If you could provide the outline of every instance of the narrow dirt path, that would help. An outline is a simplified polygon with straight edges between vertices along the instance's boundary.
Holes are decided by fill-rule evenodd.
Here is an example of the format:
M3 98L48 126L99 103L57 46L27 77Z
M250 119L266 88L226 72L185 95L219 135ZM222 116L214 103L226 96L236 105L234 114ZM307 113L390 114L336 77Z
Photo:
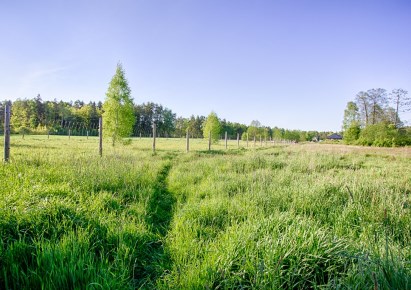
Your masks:
M173 216L173 207L176 201L175 196L167 189L167 178L173 164L173 159L177 156L173 154L165 156L167 160L164 166L158 173L153 191L153 193L148 201L146 209L147 209L146 222L151 228L151 232L157 237L145 245L147 256L143 258L145 259L144 265L141 269L136 269L134 276L136 282L135 289L151 289L156 288L156 280L161 277L164 273L172 268L172 262L169 255L165 249L164 242L166 236Z
M167 232L172 216L172 208L175 202L175 199L172 193L169 192L167 188L167 178L168 174L171 169L172 163L170 160L162 169L159 173L157 177L156 184L153 194L148 202L147 211L148 209L146 221L151 226L154 232L159 234L164 237Z

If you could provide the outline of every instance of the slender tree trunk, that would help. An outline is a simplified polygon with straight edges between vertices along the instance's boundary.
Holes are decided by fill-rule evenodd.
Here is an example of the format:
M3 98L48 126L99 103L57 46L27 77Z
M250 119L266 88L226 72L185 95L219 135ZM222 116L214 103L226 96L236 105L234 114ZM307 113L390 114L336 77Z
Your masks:
M398 127L398 119L399 103L399 95L397 95L396 104L396 111L395 122L395 126Z

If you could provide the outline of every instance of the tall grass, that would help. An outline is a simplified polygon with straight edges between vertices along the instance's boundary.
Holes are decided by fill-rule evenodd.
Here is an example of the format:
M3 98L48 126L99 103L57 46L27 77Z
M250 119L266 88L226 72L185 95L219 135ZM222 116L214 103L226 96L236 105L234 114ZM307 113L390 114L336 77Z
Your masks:
M409 289L411 285L411 214L410 210L411 174L410 157L371 155L367 151L352 153L335 151L325 154L320 146L316 151L304 150L304 145L285 148L277 148L227 155L203 156L196 154L182 158L180 163L174 167L169 177L170 190L177 196L176 210L167 241L173 264L173 270L164 280L162 286L183 289L212 288L225 289L231 288L279 289L335 288L360 289Z
M156 155L152 153L149 139L133 139L129 146L112 147L105 143L103 159L98 156L97 138L28 136L24 139L12 137L12 162L0 166L0 288L9 289L154 289L325 289L411 289L411 149L383 149L325 145L304 145L246 148L237 149L237 143L233 140L226 151L223 144L215 145L214 151L207 151L207 141L192 140L190 153L185 154L185 139L158 139Z
M98 157L96 148L97 140L55 138L47 140L42 136L24 140L14 139L12 146L12 162L1 166L0 177L2 184L0 188L0 237L2 241L0 251L1 267L0 288L21 289L43 288L48 289L64 288L131 289L155 279L164 269L154 269L151 264L166 260L161 244L162 237L155 222L148 222L149 219L161 219L161 215L149 205L158 193L158 174L169 161L161 155L152 156L151 152L108 147L103 158Z

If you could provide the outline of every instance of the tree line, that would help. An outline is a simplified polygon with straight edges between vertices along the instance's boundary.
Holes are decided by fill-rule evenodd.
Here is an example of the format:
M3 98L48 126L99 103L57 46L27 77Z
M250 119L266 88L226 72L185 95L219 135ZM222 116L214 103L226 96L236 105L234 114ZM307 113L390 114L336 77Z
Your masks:
M372 146L384 146L386 147L411 145L411 127L405 127L403 122L400 118L400 113L406 112L411 110L411 99L408 95L407 91L403 89L394 89L389 93L384 89L378 88L359 92L353 101L348 102L344 114L343 126L344 138L345 143Z
M115 73L110 82L104 103L100 102L92 102L86 103L80 100L72 102L56 101L43 101L40 95L32 99L18 99L12 103L11 114L11 125L12 133L19 134L56 134L89 135L98 135L99 118L103 117L104 135L112 139L113 147L117 141L124 141L123 137L147 137L152 135L154 123L156 127L156 134L161 137L184 137L187 133L193 138L208 138L210 133L213 140L217 141L226 134L228 138L233 139L240 138L244 140L263 139L291 140L296 142L322 138L326 137L331 132L326 132L291 130L275 127L264 126L258 121L252 121L249 126L242 124L221 119L212 111L208 116L192 116L188 118L179 117L169 109L161 105L151 102L140 104L135 104L131 96L131 92L121 63L118 63ZM4 109L6 102L2 102L0 106L0 122L4 119ZM5 127L0 123L0 129Z
M85 135L86 130L92 135L97 135L98 129L98 121L103 112L103 102L92 102L86 103L80 100L72 102L61 101L43 101L39 94L33 99L18 99L11 103L11 128L13 134L67 134L70 128L72 135ZM208 116L194 115L187 117L178 116L170 109L152 102L133 104L134 123L130 137L149 137L152 133L152 125L156 123L157 134L161 137L184 137L188 131L191 138L208 138L208 129L204 130ZM330 132L292 130L276 127L263 126L259 121L255 120L248 125L221 119L215 115L218 121L218 130L214 130L213 139L223 138L226 131L229 139L236 139L238 133L242 140L255 138L283 140L290 140L298 142L305 141L310 141L314 138L325 139ZM0 133L3 129L5 101L0 106Z
M152 136L154 123L156 127L156 134L161 137L182 137L187 134L195 138L206 138L210 137L216 142L226 134L229 139L255 140L260 139L289 140L297 142L325 139L330 132L291 130L275 127L264 126L257 120L253 120L248 126L240 123L232 122L219 118L216 113L212 112L207 116L192 116L188 118L179 117L169 109L161 105L150 102L136 105L131 97L131 91L120 62L107 90L105 102L92 102L86 103L80 100L73 102L55 101L43 101L40 95L32 99L18 99L12 103L11 124L12 133L23 134L31 133L38 134L65 134L69 132L73 135L98 135L99 118L103 116L104 128L103 133L112 139L113 145L125 137ZM406 91L402 89L395 89L389 95L385 89L379 88L359 92L356 96L355 100L348 103L344 113L343 130L345 143L352 144L383 146L394 146L411 145L411 129L405 127L399 116L400 112L411 111L411 99ZM3 128L4 110L6 102L2 102L0 106L0 128Z

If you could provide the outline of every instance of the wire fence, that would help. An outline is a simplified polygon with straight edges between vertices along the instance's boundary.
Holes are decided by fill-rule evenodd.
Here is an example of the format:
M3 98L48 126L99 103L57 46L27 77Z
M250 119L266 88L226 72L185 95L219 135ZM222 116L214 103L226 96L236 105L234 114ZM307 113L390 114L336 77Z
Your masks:
M218 141L212 141L210 143L208 138L192 138L187 136L178 138L176 137L145 137L132 137L124 139L127 146L120 145L121 141L115 146L129 150L149 150L155 152L159 151L192 152L221 151L222 154L224 151L249 150L257 150L277 146L291 144L291 142L284 140L262 139L256 138L256 140L219 139ZM32 145L36 148L44 147L45 149L58 147L61 145L76 148L85 148L87 151L91 149L97 156L99 153L99 136L81 136L59 135L30 135L11 135L11 156L16 152L13 148L14 146L24 148L28 148ZM102 155L108 154L113 149L111 137L107 136L103 139L102 151ZM1 139L0 144L3 143Z
M278 144L289 144L294 142L284 140L280 140L265 136L260 135L251 137L247 133L237 134L237 138L230 138L226 131L221 135L219 141L211 139L211 131L206 138L192 138L196 136L187 132L184 137L182 133L178 138L167 132L157 130L157 126L154 122L152 127L143 129L135 126L129 139L130 142L137 139L145 141L139 143L144 147L150 146L154 152L160 147L165 148L179 148L189 152L194 145L195 150L214 150L248 148L265 147ZM91 137L100 136L99 147L99 155L102 156L103 148L102 136L100 134L100 125L102 127L101 117L97 122L81 122L61 119L50 122L43 126L38 126L34 129L29 129L24 126L13 128L13 124L10 123L10 110L6 105L4 109L0 111L0 134L4 134L4 161L8 163L10 150L10 139L11 133L14 133L13 138L18 138L20 135L23 139L28 135L47 135L48 140L52 135L61 136L67 136L70 138L75 136L86 137ZM171 142L167 145L163 142L168 140L174 140L178 142ZM175 144L170 147L171 143Z

